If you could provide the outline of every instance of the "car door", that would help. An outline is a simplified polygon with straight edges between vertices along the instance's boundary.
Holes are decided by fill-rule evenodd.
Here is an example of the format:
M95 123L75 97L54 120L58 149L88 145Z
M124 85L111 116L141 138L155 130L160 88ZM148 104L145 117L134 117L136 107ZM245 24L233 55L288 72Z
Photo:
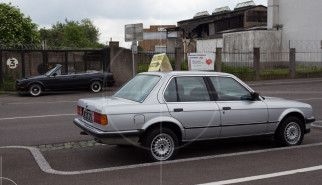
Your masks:
M207 87L204 77L200 76L187 76L183 77L176 77L172 78L167 87L164 93L164 97L169 111L171 115L181 123L185 129L186 136L184 140L196 140L218 138L220 135L220 117L218 105L212 100Z
M256 100L252 100L251 92L240 83L233 78L229 77L223 77L217 76L215 77L209 77L212 84L217 92L218 98L216 102L218 105L220 110L221 122L222 129L221 132L221 137L226 138L224 137L245 136L262 134L267 132L268 118L268 111L267 106L260 98Z

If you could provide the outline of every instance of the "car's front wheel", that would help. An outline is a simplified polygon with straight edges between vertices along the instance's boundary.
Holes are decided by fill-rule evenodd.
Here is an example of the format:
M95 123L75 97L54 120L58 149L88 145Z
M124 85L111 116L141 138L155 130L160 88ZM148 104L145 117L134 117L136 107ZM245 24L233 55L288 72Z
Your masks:
M90 90L95 93L97 93L101 91L102 89L102 83L99 81L95 81L91 83L90 86Z
M285 146L292 146L299 145L302 143L304 136L304 130L302 122L297 118L295 117L289 117L282 121L282 122L280 126L275 134L275 139L280 145Z
M41 85L37 84L32 84L29 88L29 93L30 95L35 97L40 96L42 92L42 88Z
M153 128L143 139L142 144L143 146L146 150L149 158L153 161L162 161L169 160L173 159L177 152L177 148L179 144L178 138L174 132L170 129L166 128Z

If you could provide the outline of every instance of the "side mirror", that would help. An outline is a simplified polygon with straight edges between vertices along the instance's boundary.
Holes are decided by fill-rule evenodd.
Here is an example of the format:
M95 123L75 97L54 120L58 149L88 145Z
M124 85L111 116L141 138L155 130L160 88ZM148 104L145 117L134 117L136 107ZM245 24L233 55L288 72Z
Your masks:
M253 92L252 94L251 92L252 100L253 101L255 101L259 99L259 93L255 92Z
M52 76L55 76L53 77L57 76L57 73L53 73Z

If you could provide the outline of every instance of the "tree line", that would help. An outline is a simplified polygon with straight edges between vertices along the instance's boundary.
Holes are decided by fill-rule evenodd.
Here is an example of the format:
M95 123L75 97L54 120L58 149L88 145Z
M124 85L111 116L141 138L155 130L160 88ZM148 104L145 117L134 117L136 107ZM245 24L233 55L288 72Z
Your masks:
M82 19L81 21L77 21L69 20L66 18L64 22L58 22L52 25L50 29L44 28L38 29L39 25L33 23L30 17L23 14L18 7L12 6L14 5L4 3L0 3L0 44L8 46L13 45L36 44L41 44L44 40L48 46L61 47L84 48L99 48L106 47L106 45L99 43L99 30L93 23L90 19Z

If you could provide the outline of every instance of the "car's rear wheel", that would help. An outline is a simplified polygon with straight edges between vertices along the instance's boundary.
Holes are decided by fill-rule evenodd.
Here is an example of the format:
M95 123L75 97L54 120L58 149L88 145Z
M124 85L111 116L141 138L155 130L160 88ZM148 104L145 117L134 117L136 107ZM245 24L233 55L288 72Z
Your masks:
M95 81L91 83L90 86L90 90L95 93L97 93L101 91L102 89L102 83L99 81Z
M40 84L34 84L30 85L29 89L29 93L30 95L35 97L40 96L42 92L42 88Z
M142 144L143 146L146 150L149 158L153 161L161 161L170 160L174 158L177 152L177 148L179 144L178 138L174 132L170 129L166 128L153 128L143 139Z
M294 117L289 117L285 119L284 119L281 124L276 133L275 134L275 139L280 145L285 146L292 146L299 145L302 143L304 136L304 131L303 124L298 118Z

